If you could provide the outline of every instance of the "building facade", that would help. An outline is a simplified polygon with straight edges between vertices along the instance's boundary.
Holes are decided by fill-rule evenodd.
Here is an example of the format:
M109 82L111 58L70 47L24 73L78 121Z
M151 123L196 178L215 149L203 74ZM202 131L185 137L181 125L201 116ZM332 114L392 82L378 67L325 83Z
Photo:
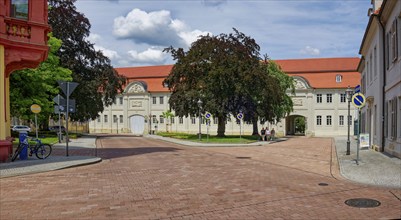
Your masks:
M9 79L11 73L16 70L26 68L35 68L47 58L48 51L47 40L47 35L50 30L48 23L47 4L47 0L2 0L0 3L0 107L0 161L5 161L12 150L10 123Z
M362 132L369 134L369 145L382 152L386 152L401 159L401 1L393 0L388 0L380 1L376 0L371 3L373 3L373 8L369 10L369 14L370 18L363 38L359 52L362 56L358 69L361 74L361 84L362 90L367 100L367 105L362 108Z
M354 87L360 82L360 74L356 71L360 58L323 58L321 59L311 59L275 60L289 76L294 77L296 92L292 97L294 104L294 111L287 117L274 124L260 122L258 127L275 128L277 136L303 134L309 136L328 136L347 135L348 101L344 92L348 86ZM165 131L190 133L197 134L200 128L202 133L217 134L217 118L211 117L210 125L206 125L205 119L201 119L201 127L199 123L199 118L193 117L182 117L164 118L162 114L170 108L168 102L170 95L168 88L163 85L163 81L171 71L172 65L159 66L116 68L119 73L127 77L128 83L124 90L116 99L115 103L104 110L96 120L89 122L89 129L91 133L132 133L136 135L140 135ZM235 116L231 116L226 123L226 134L252 134L252 124L238 124ZM304 120L306 125L304 131L296 127L295 120ZM354 125L355 109L351 105L350 127ZM351 127L351 135L353 135L353 127Z

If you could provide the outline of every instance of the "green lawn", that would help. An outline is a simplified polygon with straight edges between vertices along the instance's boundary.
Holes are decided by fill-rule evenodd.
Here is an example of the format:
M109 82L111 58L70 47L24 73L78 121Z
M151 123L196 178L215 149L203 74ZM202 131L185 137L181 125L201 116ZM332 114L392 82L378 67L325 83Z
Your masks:
M223 143L230 144L244 144L256 142L259 140L259 136L243 135L241 137L238 135L228 135L224 137L220 137L208 135L210 136L208 138L206 134L202 134L201 142L200 140L199 142L199 136L196 134L179 133L163 132L159 132L156 134L165 137L169 137L173 138L186 140L201 143L218 143L225 144Z
M49 132L45 131L46 132L40 132L38 133L38 137L42 142L44 144L48 144L52 145L56 143L58 143L58 139L57 134L53 132ZM13 132L12 135L15 139L16 140L12 143L15 145L18 145L19 143L19 134L15 132ZM79 135L80 134L70 133L69 134L69 138L72 139L76 139ZM27 134L29 137L36 138L36 134L35 132L31 132ZM30 144L34 144L37 142L30 140L29 141Z

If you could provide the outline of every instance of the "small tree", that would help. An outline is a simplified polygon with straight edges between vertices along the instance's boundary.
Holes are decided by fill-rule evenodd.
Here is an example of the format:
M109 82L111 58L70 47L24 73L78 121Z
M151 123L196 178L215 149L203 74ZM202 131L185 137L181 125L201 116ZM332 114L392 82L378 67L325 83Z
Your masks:
M166 132L169 132L168 126L171 126L171 118L175 116L174 115L171 111L172 110L168 110L164 112L162 112L163 117L166 119Z

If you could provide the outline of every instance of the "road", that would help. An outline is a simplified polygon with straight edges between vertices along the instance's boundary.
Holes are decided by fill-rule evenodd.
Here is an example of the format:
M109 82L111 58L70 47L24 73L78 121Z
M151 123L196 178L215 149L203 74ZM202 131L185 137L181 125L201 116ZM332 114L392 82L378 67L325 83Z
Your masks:
M277 143L263 146L225 147L189 147L141 137L104 137L97 140L97 155L103 158L103 162L97 164L43 173L0 179L0 219L392 219L401 218L401 189L380 188L353 183L340 177L334 148L330 138L310 138L300 137ZM369 208L359 208L348 206L344 201L355 198L367 198L379 201L381 206Z

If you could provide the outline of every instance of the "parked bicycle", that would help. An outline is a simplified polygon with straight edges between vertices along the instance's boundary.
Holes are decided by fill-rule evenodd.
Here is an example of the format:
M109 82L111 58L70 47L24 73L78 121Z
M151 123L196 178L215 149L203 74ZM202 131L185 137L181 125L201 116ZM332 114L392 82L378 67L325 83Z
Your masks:
M35 154L38 159L44 159L48 157L51 153L52 152L52 148L51 145L47 144L43 144L41 140L36 138L28 137L23 141L25 142L19 143L19 144L12 157L12 161L14 161L24 148L25 147L27 147L29 150L29 156L32 156L32 154ZM35 144L29 144L28 139L29 138L37 143Z

